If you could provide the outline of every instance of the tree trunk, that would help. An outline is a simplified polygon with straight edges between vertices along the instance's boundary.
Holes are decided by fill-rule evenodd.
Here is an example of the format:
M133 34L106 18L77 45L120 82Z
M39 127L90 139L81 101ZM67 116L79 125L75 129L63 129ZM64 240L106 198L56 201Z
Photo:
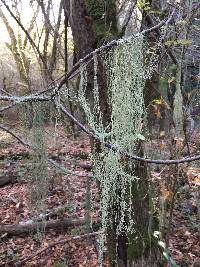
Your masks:
M149 233L149 219L150 215L149 184L147 172L147 166L144 164L136 164L133 173L140 178L139 182L135 182L132 186L133 193L131 196L133 207L132 211L133 215L135 233L128 236L123 235L117 236L115 223L111 224L107 234L108 252L110 260L110 266L114 267L117 266L124 267L141 266L158 266L156 257L152 256L153 247L154 247L150 240L151 233ZM93 12L92 16L89 15L83 2L87 2L87 6L92 1L86 0L71 1L71 11L70 8L70 4L69 0L65 0L65 9L71 14L68 14L74 40L77 57L79 59L83 57L88 53L95 49L97 44L101 43L98 38L98 36L104 36L100 34L95 31L95 16ZM110 118L110 114L107 95L106 77L104 74L104 67L100 59L98 63L99 80L100 108L104 115L104 123L108 125ZM109 6L109 10L107 14L112 14L113 29L115 29L116 15L114 17L112 8L115 9L115 5ZM93 83L93 72L88 80L92 82L88 87L92 89ZM92 2L94 7L98 8L99 1ZM95 147L95 152L99 152L100 148L99 143ZM117 205L113 208L117 210L120 208ZM129 192L129 188L127 188L127 192ZM109 30L104 28L104 31ZM91 8L87 10L93 10Z
M87 12L84 0L77 0L75 1L65 0L64 5L65 10L68 16L69 21L71 28L74 41L75 49L77 57L78 60L82 58L89 53L95 49L95 39L93 31L91 22L87 19Z
M157 218L153 217L153 212L151 202L150 187L149 174L145 163L137 163L135 166L134 174L140 178L140 179L132 184L132 207L134 226L134 232L128 236L129 242L127 252L128 264L124 266L132 267L150 267L159 266L160 256L157 246L153 237L153 232L158 229ZM141 148L140 156L144 156Z
M65 73L68 73L69 69L68 66L68 27L69 25L68 21L68 17L67 13L64 8L64 24L65 30L64 28L65 36L64 42L65 58ZM70 96L68 96L68 102L70 111L73 116L74 116L74 109ZM75 125L73 121L71 121L70 124L71 127L70 132L72 132L75 138ZM66 83L66 88L69 88L69 84L67 80Z

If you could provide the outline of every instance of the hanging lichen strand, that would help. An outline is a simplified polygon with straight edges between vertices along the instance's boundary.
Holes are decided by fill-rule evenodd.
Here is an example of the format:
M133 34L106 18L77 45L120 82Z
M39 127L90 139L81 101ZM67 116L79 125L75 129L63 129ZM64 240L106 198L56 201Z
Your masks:
M48 191L49 182L47 168L46 142L46 135L44 131L44 108L41 103L32 103L33 113L33 123L31 131L31 144L34 150L32 162L32 168L30 176L30 189L29 191L31 207L34 209L33 212L39 212L44 211L45 206L44 201Z
M180 67L178 67L176 77L176 89L174 97L174 104L173 117L175 125L175 127L176 133L175 131L176 137L180 137L183 136L183 108L182 110L183 104L183 98L181 90L181 71Z
M88 75L87 70L87 65L88 64L84 63L80 65L80 77L81 75L80 81L78 99L80 104L84 111L86 118L87 122L88 122L91 129L97 134L103 138L105 137L105 130L103 126L102 119L102 115L100 111L99 100L99 91L97 77L97 68L98 62L96 53L94 52L93 56L94 66L94 76L93 93L93 97L92 95L93 100L91 101L88 100L87 91L87 85L88 87L87 78Z
M144 113L144 101L143 96L144 80L143 51L143 35L138 35L128 40L120 40L115 48L114 48L105 56L104 63L107 73L107 82L109 99L108 100L111 112L111 121L109 127L103 127L102 119L103 115L100 111L99 100L99 92L97 80L97 56L94 52L93 63L94 61L94 76L93 105L89 105L86 95L87 81L87 68L84 63L81 67L81 78L79 94L79 100L85 112L89 124L95 133L101 136L101 139L109 141L130 153L134 153L139 139L143 138L142 133L142 121ZM102 232L106 233L108 226L114 217L117 234L134 231L134 224L130 197L131 193L131 184L140 178L133 175L133 163L126 162L119 153L103 148L101 155L94 155L94 171L96 178L100 181L101 203L102 225ZM103 235L101 242L100 257L101 258L105 239Z
M111 124L110 141L114 144L130 153L134 152L139 139L143 136L141 135L142 127L142 121L144 110L143 94L144 82L144 74L142 50L143 50L143 40L142 36L139 36L131 39L127 42L120 41L118 45L108 56L108 62L107 66L108 70L108 78L109 101L111 112ZM104 149L102 158L97 159L95 173L100 182L101 190L101 200L102 226L105 233L111 217L116 219L116 230L117 234L133 230L133 225L131 210L131 201L129 201L127 195L128 195L127 188L131 189L131 183L139 178L133 175L132 164L127 165L119 153L114 152L110 150ZM128 216L129 220L125 220L126 216Z

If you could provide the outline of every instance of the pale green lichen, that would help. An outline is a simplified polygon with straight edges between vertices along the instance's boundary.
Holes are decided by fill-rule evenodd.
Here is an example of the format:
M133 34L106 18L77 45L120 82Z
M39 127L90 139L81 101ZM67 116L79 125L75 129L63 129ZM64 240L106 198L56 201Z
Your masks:
M78 95L78 99L80 104L83 109L88 123L95 133L96 133L100 136L104 136L105 132L103 125L102 119L102 115L100 111L99 102L99 94L97 76L97 57L94 52L94 76L93 97L93 105L87 98L87 74L88 76L87 69L87 64L84 63L80 65L80 82Z
M127 40L120 40L117 46L110 51L104 58L104 63L107 73L108 100L111 112L111 121L109 127L105 128L102 121L103 114L100 113L99 93L99 89L97 77L98 63L97 56L94 52L93 60L94 64L94 78L93 101L93 105L90 104L86 96L87 84L87 65L82 63L80 68L81 78L79 92L79 101L86 115L87 121L94 132L101 136L102 140L106 140L124 149L129 153L133 153L136 149L137 144L142 132L142 122L144 114L144 103L143 92L145 80L144 78L143 51L143 36L139 35ZM133 175L133 164L128 164L128 169L122 157L119 153L103 148L102 154L94 155L94 171L96 178L100 181L101 202L102 232L106 233L111 218L114 218L116 226L116 231L118 235L129 231L134 231L134 224L132 210L132 203L131 199L127 200L127 195L131 196L131 184L139 178ZM100 262L102 265L102 256L105 239L105 235L103 233L100 243ZM127 214L130 220L125 220ZM126 193L128 187L130 192Z
M30 189L29 191L31 206L36 212L42 212L45 207L44 202L48 192L49 182L49 176L47 170L47 165L46 142L46 135L44 129L44 123L43 119L44 111L42 103L32 103L33 111L33 123L30 135L31 144L33 148L34 153L33 151L32 168L30 178Z
M176 79L176 89L174 97L174 104L173 102L174 107L173 114L173 118L175 126L175 133L177 137L179 137L183 136L183 108L182 110L183 104L183 98L181 90L181 71L180 66L177 70Z
M143 49L143 36L139 36L131 39L127 42L120 41L118 45L108 56L108 79L109 100L111 111L111 130L109 134L111 143L120 147L131 153L134 151L138 142L138 138L141 134L142 128L142 122L144 111L143 91L144 85ZM100 181L101 189L101 207L103 228L106 230L111 213L114 212L113 206L118 203L118 210L121 214L112 214L112 217L117 216L116 220L117 226L117 233L119 234L131 228L131 226L125 224L125 216L130 212L130 202L127 202L127 188L131 187L131 183L138 178L131 174L127 173L124 162L120 154L106 149L104 149L103 161L101 156L96 163L95 173ZM132 170L132 165L128 168Z

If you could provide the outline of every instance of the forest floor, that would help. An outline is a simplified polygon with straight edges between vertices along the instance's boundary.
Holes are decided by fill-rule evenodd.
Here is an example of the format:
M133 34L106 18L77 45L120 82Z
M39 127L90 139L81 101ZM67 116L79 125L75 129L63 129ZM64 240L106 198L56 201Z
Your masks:
M46 198L46 209L42 215L49 213L47 217L47 221L68 218L75 219L84 218L86 213L87 199L87 188L89 183L92 200L92 204L90 215L94 223L94 235L88 236L86 227L82 225L65 229L52 229L45 232L41 230L35 232L18 236L12 235L10 236L6 233L0 233L0 266L43 266L62 267L66 266L71 267L98 267L98 245L99 199L97 186L95 180L87 177L92 175L90 171L91 162L89 158L90 150L89 140L83 134L75 139L71 136L65 133L64 129L59 129L59 135L51 134L53 130L47 127L46 131L48 134L48 157L54 160L69 170L81 176L61 173L58 169L49 166L49 171L50 181L48 194ZM29 192L30 184L29 180L31 160L30 151L7 134L0 132L0 178L4 176L13 178L12 182L0 187L0 228L2 224L17 224L24 225L32 222L36 220L34 208L30 209ZM200 238L199 209L198 205L200 181L200 169L197 164L182 165L185 174L184 181L178 189L178 195L173 212L172 226L169 243L170 250L173 258L180 267L196 267L200 266ZM152 172L156 184L160 184L162 170L157 169ZM158 191L163 193L163 197L166 202L171 199L171 192L158 188ZM195 136L196 140L198 140L199 136Z

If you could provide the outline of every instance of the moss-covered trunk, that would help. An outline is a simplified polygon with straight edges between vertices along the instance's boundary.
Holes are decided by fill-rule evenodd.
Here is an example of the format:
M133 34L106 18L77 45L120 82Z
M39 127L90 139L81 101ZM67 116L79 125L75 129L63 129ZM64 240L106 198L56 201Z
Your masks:
M158 219L153 217L153 211L151 203L152 201L150 193L150 186L149 175L147 170L147 166L143 163L138 163L135 167L135 173L140 179L136 183L132 184L132 209L134 221L134 227L135 231L129 235L129 242L127 252L128 258L128 262L127 266L132 267L138 267L149 266L147 267L159 266L160 257L157 246L154 241L153 236L153 231L157 230L158 225L156 225Z
M153 236L154 231L158 230L158 221L154 214L152 203L149 177L148 170L146 164L142 163L138 163L134 165L133 175L139 177L139 180L132 182L132 184L126 188L127 192L127 203L129 204L131 199L132 206L131 213L131 218L128 214L126 218L127 219L126 223L129 224L128 220L131 220L133 230L126 234L126 233L118 235L116 233L116 222L114 218L112 218L113 224L110 224L107 234L108 254L111 267L152 267L163 266L160 265L162 261L160 252L157 245L157 242ZM119 206L116 205L112 207L115 209L116 213L120 214ZM141 148L140 155L144 154L143 153ZM127 166L131 166L128 163L127 161Z

